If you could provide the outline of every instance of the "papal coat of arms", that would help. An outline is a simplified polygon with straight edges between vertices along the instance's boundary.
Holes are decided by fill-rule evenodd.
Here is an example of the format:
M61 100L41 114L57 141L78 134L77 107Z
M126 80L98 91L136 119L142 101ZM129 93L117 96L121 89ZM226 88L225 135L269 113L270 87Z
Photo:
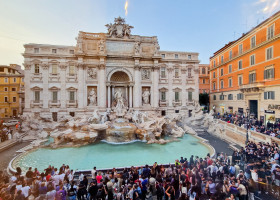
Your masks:
M108 31L109 37L116 37L121 38L125 36L130 37L131 33L131 29L135 27L125 24L125 20L123 18L119 17L117 19L116 17L114 21L115 22L114 24L110 23L105 25L107 27Z

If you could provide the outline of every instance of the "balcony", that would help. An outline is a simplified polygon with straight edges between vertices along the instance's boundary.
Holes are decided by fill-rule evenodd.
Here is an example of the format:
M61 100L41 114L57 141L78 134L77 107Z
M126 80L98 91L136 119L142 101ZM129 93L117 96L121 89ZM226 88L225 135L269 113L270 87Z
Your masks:
M243 92L257 92L263 88L264 86L264 82L262 81L263 82L258 82L246 84L239 86L239 87L242 93Z
M181 106L182 105L182 101L180 100L173 100L172 102L173 106L177 107L175 106Z
M50 100L49 103L49 107L60 107L61 105L60 100Z
M77 80L77 74L71 74L67 73L66 78L66 82L76 82Z
M168 106L168 102L165 100L160 100L159 104L161 108L162 107L167 107Z
M181 83L182 81L180 77L175 78L177 77L173 77L173 83Z
M66 104L67 107L77 107L78 103L77 105L77 100L68 100Z
M194 106L194 100L188 100L186 103L187 106Z
M31 80L34 81L42 81L42 73L34 73L33 75L32 73Z
M49 81L52 82L59 82L60 78L60 74L49 74Z
M30 102L31 108L37 107L42 108L43 106L43 100L31 100L31 104Z

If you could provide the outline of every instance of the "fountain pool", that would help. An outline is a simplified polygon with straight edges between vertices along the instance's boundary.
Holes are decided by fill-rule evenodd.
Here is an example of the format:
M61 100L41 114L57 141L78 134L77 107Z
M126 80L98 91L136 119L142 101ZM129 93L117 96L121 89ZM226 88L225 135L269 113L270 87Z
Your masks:
M205 157L207 153L210 153L210 148L207 146L199 142L199 139L189 134L185 134L184 137L177 142L168 143L164 145L156 144L148 144L141 142L137 142L126 144L109 144L104 142L75 148L62 148L58 149L40 148L22 155L15 159L12 164L13 168L20 166L25 172L28 167L37 167L39 171L42 171L50 165L54 165L55 167L59 167L63 164L69 165L71 169L86 170L91 169L95 165L98 169L105 168L136 166L141 166L147 164L152 164L156 161L160 164L174 163L175 159L178 159L182 156L188 158L192 155L196 156Z

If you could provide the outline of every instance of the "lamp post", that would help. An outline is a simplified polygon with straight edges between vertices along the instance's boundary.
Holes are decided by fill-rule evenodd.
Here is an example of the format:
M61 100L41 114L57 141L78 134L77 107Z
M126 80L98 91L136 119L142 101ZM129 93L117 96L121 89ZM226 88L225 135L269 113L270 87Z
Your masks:
M247 126L246 139L245 146L246 146L249 140L248 136L249 124L249 115L250 109L247 107L246 111L247 115Z

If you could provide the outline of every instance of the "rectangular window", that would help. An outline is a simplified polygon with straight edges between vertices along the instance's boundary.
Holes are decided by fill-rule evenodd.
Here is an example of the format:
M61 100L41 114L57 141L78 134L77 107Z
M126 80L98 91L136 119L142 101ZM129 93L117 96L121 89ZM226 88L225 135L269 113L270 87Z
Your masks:
M251 39L251 48L254 48L256 45L256 36L253 36Z
M70 96L69 100L71 101L75 101L75 92L74 91L70 91Z
M270 99L275 99L275 92L273 91L267 91L269 92L264 92L264 98L265 100Z
M273 47L269 47L271 48L267 48L266 51L266 60L269 60L273 58Z
M220 96L220 100L224 100L224 95L221 94Z
M161 99L162 101L166 101L166 92L161 92Z
M232 49L229 53L229 59L232 59Z
M15 84L17 79L15 77L14 79L13 77L13 81Z
M53 65L52 66L52 74L57 74L58 70L58 66L55 64Z
M179 102L180 98L179 100L179 92L175 92L175 101L178 102Z
M190 91L188 91L188 101L192 101L193 100L192 96L192 92Z
M4 68L2 67L0 67L0 72L4 72Z
M175 54L175 59L178 59L178 54Z
M216 78L216 75L214 71L213 74L213 78Z
M56 91L54 91L53 90L52 95L53 99L52 97L53 102L57 102L58 98L58 92Z
M225 75L224 74L224 71L222 67L221 72L221 76Z
M239 93L238 95L237 93L237 100L243 100L243 93Z
M4 97L4 100L7 104L8 100L8 97Z
M70 55L71 54L74 54L74 50L69 50Z
M273 79L274 77L274 68L271 68L264 70L264 79Z
M6 88L5 86L4 91L7 92L8 90L7 86Z
M5 83L8 83L8 78L5 77L4 80Z
M216 88L216 85L214 81L213 86L213 90L217 89Z
M16 97L13 97L13 101L15 104L16 100Z
M239 47L239 54L242 54L243 52L243 44L240 44Z
M192 56L191 58L191 55L188 55L188 60L191 60Z
M216 66L216 62L214 60L213 65L215 68Z
M39 102L40 100L40 91L35 91L34 93L35 97L34 101L35 99L35 102Z
M229 83L228 81L228 87L232 87L232 78L230 78L228 79Z
M161 57L164 58L165 58L165 54L161 54Z
M213 95L213 100L216 100L216 95Z
M166 69L167 68L163 67L161 69L161 78L165 78L166 76Z
M224 83L223 80L221 80L220 85L221 89L225 88L224 87Z
M224 56L221 56L221 62L223 65L224 60Z
M34 48L34 53L39 53L39 48Z
M12 91L16 91L16 88L12 88Z
M40 73L39 64L35 64L34 72L35 74L39 74Z
M233 100L233 94L229 94L228 96L228 100Z
M205 84L205 79L203 79L203 84Z
M249 76L249 82L250 84L255 83L256 79L256 73L254 72L252 73L250 73Z
M251 55L250 58L250 63L251 67L253 65L255 65L255 55Z
M188 68L188 76L189 78L192 77L192 73L190 72L192 72L191 68Z
M239 75L238 78L238 84L240 87L243 83L243 79L242 75Z
M175 78L179 78L179 68L175 68Z
M69 68L69 75L74 75L75 73L75 66L74 65L70 65Z
M238 68L239 70L242 69L242 60L238 61Z
M232 71L232 67L231 63L228 67L228 73L231 73Z
M267 32L267 38L268 40L272 38L273 36L274 38L274 25L270 25L272 26L268 27Z
M52 53L57 53L57 49L52 49Z

